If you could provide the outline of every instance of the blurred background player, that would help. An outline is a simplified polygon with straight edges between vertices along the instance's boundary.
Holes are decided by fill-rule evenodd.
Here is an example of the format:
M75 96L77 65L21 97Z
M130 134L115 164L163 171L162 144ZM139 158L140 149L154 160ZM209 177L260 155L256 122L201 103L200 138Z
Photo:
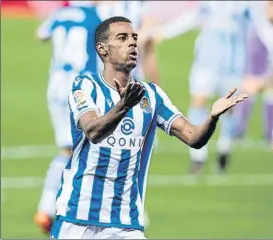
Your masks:
M245 1L236 2L232 1L219 2L215 1L201 1L198 6L191 11L181 15L174 21L158 29L162 39L171 38L188 31L197 26L201 26L201 31L196 39L195 48L195 59L193 63L190 75L190 85L191 103L188 116L190 121L197 125L202 123L206 119L208 112L206 106L208 101L215 93L221 96L231 87L240 87L245 73L246 47L246 31L251 21L259 33L263 30L262 24L259 18L260 16L251 2ZM217 167L220 173L226 169L226 168L231 149L231 144L232 140L235 136L236 116L235 111L231 111L222 118L218 145L218 152ZM207 145L200 150L190 149L190 154L192 162L190 173L199 173L207 158Z
M266 36L257 33L254 27L250 26L248 37L247 52L248 50L247 65L247 74L243 83L243 90L244 90L253 96L250 98L236 109L238 113L238 119L239 121L237 127L236 134L242 137L245 133L256 97L256 95L263 87L264 91L262 96L263 108L263 126L265 141L272 142L273 118L273 91L272 86L269 82L270 76L272 73L272 62L271 58L273 47L273 26L269 24L271 23L273 18L273 12L272 1L260 1L256 3L256 10L261 12L260 20L269 21L264 26L268 25L263 32L265 32Z
M70 126L70 116L68 102L68 90L71 86L72 82L79 72L87 71L97 71L98 65L98 57L96 53L94 36L95 30L101 21L97 13L95 5L97 1L75 1L70 6L61 8L55 12L46 20L42 24L38 29L37 34L39 40L44 41L51 39L53 48L53 55L51 61L50 74L47 92L47 99L50 117L54 131L56 144L59 148L59 153L52 161L48 169L41 198L38 206L38 210L34 218L35 223L45 232L48 232L56 210L55 204L56 194L59 188L62 172L71 156L72 150L72 140Z

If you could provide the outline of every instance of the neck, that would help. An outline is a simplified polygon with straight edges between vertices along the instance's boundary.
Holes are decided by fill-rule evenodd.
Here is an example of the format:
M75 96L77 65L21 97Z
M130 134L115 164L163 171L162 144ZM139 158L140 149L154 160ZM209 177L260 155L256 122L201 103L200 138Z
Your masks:
M110 65L105 64L103 72L103 76L105 81L109 84L115 88L116 88L115 81L114 83L113 78L115 78L119 81L123 88L124 87L125 87L132 78L131 73L132 72L122 71L118 71L114 66L109 64Z

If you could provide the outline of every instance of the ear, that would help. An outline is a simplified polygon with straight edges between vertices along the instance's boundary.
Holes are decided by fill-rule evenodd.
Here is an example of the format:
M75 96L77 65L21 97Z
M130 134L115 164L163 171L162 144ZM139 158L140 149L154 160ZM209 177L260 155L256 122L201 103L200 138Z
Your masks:
M96 47L97 51L98 52L100 56L106 57L108 53L106 44L102 42L98 42L100 43L97 43Z

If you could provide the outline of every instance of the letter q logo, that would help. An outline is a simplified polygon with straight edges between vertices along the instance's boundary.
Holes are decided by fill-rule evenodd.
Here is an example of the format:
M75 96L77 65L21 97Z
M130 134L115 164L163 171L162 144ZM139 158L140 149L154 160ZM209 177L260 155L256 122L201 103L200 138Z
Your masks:
M122 122L121 126L121 130L123 134L128 135L132 134L135 128L135 125L132 119L130 118L124 118L124 120Z

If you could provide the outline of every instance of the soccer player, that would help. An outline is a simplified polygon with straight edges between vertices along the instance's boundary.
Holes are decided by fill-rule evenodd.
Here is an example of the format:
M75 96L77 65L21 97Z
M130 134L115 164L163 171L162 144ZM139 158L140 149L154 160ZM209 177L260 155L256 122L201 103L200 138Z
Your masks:
M103 20L115 16L123 16L130 19L133 23L134 27L141 37L137 40L140 47L140 51L138 57L138 64L132 72L134 78L140 81L148 80L159 85L159 73L157 61L157 57L154 39L146 33L147 29L151 29L153 24L151 19L148 13L149 7L146 2L140 1L101 1L98 7L98 12L100 16ZM145 212L145 228L147 228L149 224L149 218L147 212ZM154 147L157 148L159 142L156 134L154 143Z
M71 156L72 150L72 140L70 124L70 116L68 102L68 92L74 78L82 71L97 71L99 58L96 53L94 39L95 30L101 21L97 13L94 1L80 2L76 1L77 6L62 7L54 13L46 20L42 24L39 28L37 34L39 40L44 41L51 39L53 47L53 54L51 62L50 74L47 92L47 97L48 107L52 124L54 130L56 145L60 148L59 153L52 161L47 172L44 187L38 207L38 210L34 218L35 223L45 232L48 232L56 211L55 205L57 192L60 186L61 174Z
M207 103L210 97L216 94L221 96L225 92L232 86L240 87L245 74L246 44L246 31L250 22L255 26L255 30L267 41L263 31L265 22L260 17L259 11L256 10L256 3L249 1L241 1L237 2L231 1L226 1L222 2L216 1L200 1L199 6L187 14L183 14L170 24L161 28L160 34L163 39L170 38L186 32L197 26L201 26L201 31L197 38L195 45L195 57L190 74L190 84L191 104L189 110L189 119L194 124L200 124L204 122L208 114ZM231 143L235 136L235 127L237 123L237 117L235 111L229 111L222 119L220 134L218 141L218 154L217 163L219 172L226 170L231 150ZM191 173L199 173L203 166L207 158L207 146L197 150L190 148L190 154L192 162Z
M133 27L131 21L124 17L113 17L101 22L96 31L96 49L104 64L103 72L77 77L73 83L69 96L72 135L73 139L73 154L62 175L62 184L57 196L57 210L56 219L51 229L51 239L132 239L145 238L143 233L144 225L143 213L148 170L155 132L157 125L168 134L175 136L190 147L201 148L208 142L215 130L219 116L246 98L245 94L234 96L236 89L231 90L226 96L219 99L213 105L210 115L202 125L194 126L174 107L165 92L155 84L137 81L132 76L131 71L137 66L138 52L138 36Z
M269 82L268 74L272 73L272 60L271 60L273 52L273 26L269 24L272 19L273 12L272 7L272 2L259 1L255 4L256 10L260 12L259 20L264 22L262 31L263 35L260 34L258 35L251 29L249 40L248 51L249 56L248 61L247 75L243 84L243 89L253 96L260 90L263 88L264 89L263 98L263 116L264 136L269 142L273 139L271 134L273 127L273 93L272 86ZM240 107L235 110L238 111L239 123L237 127L237 132L241 137L244 134L255 98L253 97L243 103Z

